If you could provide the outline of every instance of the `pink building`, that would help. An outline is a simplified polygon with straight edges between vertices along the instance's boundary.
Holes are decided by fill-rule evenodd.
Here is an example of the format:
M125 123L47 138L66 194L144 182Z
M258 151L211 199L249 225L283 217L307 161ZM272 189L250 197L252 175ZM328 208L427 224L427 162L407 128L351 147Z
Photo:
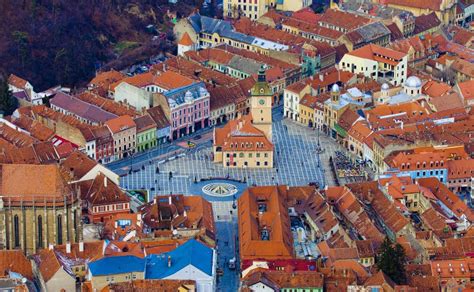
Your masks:
M204 83L201 82L164 93L165 97L167 97L170 109L171 123L170 138L173 140L190 134L198 130L209 126L210 104L210 97L209 93L205 87Z

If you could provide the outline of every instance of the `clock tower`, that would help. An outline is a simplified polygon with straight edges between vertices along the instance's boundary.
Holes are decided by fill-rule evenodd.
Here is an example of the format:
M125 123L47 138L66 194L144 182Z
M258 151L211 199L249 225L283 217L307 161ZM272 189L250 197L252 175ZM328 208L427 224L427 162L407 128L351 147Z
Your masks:
M252 121L253 125L264 133L269 141L272 141L272 102L273 94L270 88L266 79L266 73L263 64L258 73L258 77L257 81L251 90L251 101L250 110L252 117Z

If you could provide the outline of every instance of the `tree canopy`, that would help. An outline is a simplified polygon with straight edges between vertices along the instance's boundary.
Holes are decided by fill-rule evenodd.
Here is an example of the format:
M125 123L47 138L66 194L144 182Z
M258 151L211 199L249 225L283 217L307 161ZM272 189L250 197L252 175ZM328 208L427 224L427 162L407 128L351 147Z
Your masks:
M10 115L16 110L18 106L18 102L9 89L7 78L3 77L5 78L0 77L0 113L6 116Z
M404 250L402 246L398 243L392 243L388 237L386 237L381 246L378 254L376 263L378 270L382 271L396 283L399 284L404 284L406 281L405 267L406 261L406 255Z

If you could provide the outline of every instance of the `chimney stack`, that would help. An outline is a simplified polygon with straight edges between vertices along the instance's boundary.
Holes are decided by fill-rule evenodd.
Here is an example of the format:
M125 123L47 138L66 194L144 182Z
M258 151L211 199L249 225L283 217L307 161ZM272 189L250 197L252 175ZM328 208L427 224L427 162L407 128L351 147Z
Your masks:
M84 243L85 242L81 241L79 243L79 252L84 252Z
M104 187L107 188L107 178L108 177L104 176Z
M68 242L66 244L66 253L69 254L71 253L71 244L72 243Z
M170 194L169 199L169 205L172 205L172 197Z
M49 251L50 250L53 250L54 248L54 246L51 242L48 246Z

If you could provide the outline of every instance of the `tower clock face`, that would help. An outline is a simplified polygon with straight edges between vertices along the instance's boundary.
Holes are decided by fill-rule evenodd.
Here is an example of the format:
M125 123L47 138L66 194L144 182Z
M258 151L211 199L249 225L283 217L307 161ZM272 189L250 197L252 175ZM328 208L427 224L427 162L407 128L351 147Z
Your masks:
M260 105L264 105L265 104L265 100L264 99L260 99L259 101Z

